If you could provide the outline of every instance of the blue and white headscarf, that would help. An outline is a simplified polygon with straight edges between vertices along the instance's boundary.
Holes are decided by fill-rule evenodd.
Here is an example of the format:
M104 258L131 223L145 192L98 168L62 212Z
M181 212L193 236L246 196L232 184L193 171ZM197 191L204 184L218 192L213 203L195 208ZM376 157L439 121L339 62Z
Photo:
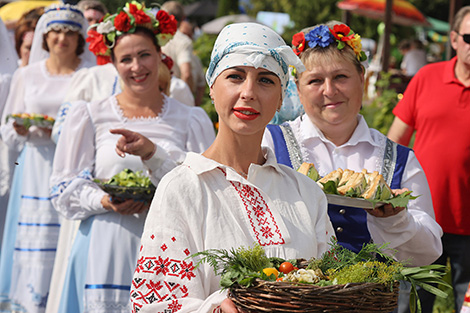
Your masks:
M264 68L274 73L280 78L283 98L286 92L289 80L289 66L295 67L298 73L305 71L305 67L292 50L276 32L267 26L255 23L235 23L227 26L221 31L215 43L211 56L211 60L206 75L206 80L209 86L212 86L216 79L224 70L237 66L251 66L257 68Z

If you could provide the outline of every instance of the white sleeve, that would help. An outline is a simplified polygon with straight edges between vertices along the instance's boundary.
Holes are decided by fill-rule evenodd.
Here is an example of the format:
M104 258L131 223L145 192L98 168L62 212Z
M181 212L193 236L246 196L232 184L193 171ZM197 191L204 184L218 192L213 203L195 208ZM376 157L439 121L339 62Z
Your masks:
M25 94L24 85L25 87L23 72L23 68L19 68L21 69L16 70L12 78L10 88L1 120L1 132L2 140L11 148L18 146L22 146L27 140L29 136L21 136L17 134L13 127L13 122L12 118L6 121L8 114L20 113L24 113L26 109L24 101L24 92Z
M63 130L57 144L54 158L52 175L50 181L52 202L56 210L69 219L84 219L92 215L109 212L101 206L101 199L106 193L99 188L92 180L92 174L94 171L95 147L95 142L94 137L95 133L94 126L87 108L88 104L83 102L75 105L71 108L63 125Z
M226 295L218 291L219 281L211 268L205 263L196 269L197 259L189 257L204 248L200 227L193 226L201 221L188 220L188 208L200 211L200 207L194 207L195 203L204 206L203 191L197 185L188 187L191 183L182 182L177 175L170 174L162 180L158 187L147 217L141 240L141 247L136 269L134 273L131 292L130 291L133 312L162 312L173 307L178 309L178 312L213 312L219 305ZM194 233L195 229L199 229L198 233ZM180 194L185 194L184 198Z
M12 77L10 74L0 74L0 118L2 115L3 111L10 88L10 84Z
M215 133L213 124L206 112L202 108L198 107L194 107L192 110L192 115L189 122L189 130L188 139L186 145L187 150L192 152L201 153L205 151L213 142L215 138Z
M211 145L215 138L215 133L213 125L210 119L204 110L198 107L191 108L191 115L188 122L188 134L186 144L185 143L186 152L191 152L202 153ZM172 159L167 151L157 145L157 149L156 152L151 159L143 162L149 171L151 180L154 185L158 184L163 176L178 165L176 161Z
M418 198L409 202L407 209L394 216L383 218L374 217L368 214L368 224L372 239L379 244L390 242L389 247L397 250L396 256L398 260L410 262L409 266L419 266L428 265L435 261L442 253L442 248L441 237L443 233L441 228L435 220L431 194L424 172L419 163L414 153L410 151L402 179L401 187L410 189L413 195L418 196Z

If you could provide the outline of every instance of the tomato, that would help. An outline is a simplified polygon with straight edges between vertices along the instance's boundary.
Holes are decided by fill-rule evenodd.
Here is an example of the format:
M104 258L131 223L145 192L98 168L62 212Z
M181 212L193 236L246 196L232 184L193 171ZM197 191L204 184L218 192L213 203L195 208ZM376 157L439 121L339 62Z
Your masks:
M273 273L277 279L278 278L279 272L274 268L264 268L263 271L268 277L272 275Z
M285 274L287 274L294 270L294 266L289 262L283 262L279 267L279 271Z

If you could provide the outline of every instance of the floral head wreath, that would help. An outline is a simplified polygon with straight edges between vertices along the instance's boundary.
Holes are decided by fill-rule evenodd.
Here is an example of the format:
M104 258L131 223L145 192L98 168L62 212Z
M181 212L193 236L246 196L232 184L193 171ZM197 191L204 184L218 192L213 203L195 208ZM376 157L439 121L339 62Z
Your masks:
M325 25L321 25L314 28L306 34L300 32L294 35L292 42L294 52L298 57L307 47L307 43L309 48L314 48L318 46L324 48L332 44L337 44L337 48L341 50L347 45L351 47L356 55L357 59L361 62L366 61L367 57L364 51L362 51L361 37L353 32L350 27L344 24L338 24L330 28Z
M115 14L111 15L109 13L105 15L100 23L93 25L89 28L87 42L90 42L89 50L98 56L98 63L103 64L110 61L111 51L120 35L131 33L135 33L136 27L144 27L150 29L155 35L160 46L164 46L175 35L177 28L177 22L174 16L168 14L165 10L160 10L155 14L149 9L145 8L144 4L133 1L126 4L123 8L119 8Z

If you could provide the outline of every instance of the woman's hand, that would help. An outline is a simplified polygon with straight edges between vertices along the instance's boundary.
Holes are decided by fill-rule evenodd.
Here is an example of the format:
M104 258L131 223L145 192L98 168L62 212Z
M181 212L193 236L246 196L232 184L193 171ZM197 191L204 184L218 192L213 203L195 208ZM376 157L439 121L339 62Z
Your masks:
M385 205L372 209L366 209L367 212L372 215L376 217L386 217L393 216L397 214L405 209L405 207L394 207L390 204L385 204ZM403 189L393 189L392 192L394 196L401 194L410 190L406 188L401 188Z
M29 132L29 129L24 126L19 124L15 121L13 124L14 130L19 134L17 135L23 136L27 136Z
M227 298L221 303L221 304L220 308L223 313L239 313L239 311L233 302L233 301Z
M122 135L117 141L115 150L118 155L124 158L126 153L139 156L144 160L148 160L152 157L156 150L156 145L146 137L139 133L135 132L125 129L112 129L109 131L113 134L118 134Z
M102 206L107 210L112 211L120 214L125 215L139 214L149 209L150 204L147 202L143 202L137 201L130 199L122 201L121 200L113 199L108 195L104 195L101 201Z

